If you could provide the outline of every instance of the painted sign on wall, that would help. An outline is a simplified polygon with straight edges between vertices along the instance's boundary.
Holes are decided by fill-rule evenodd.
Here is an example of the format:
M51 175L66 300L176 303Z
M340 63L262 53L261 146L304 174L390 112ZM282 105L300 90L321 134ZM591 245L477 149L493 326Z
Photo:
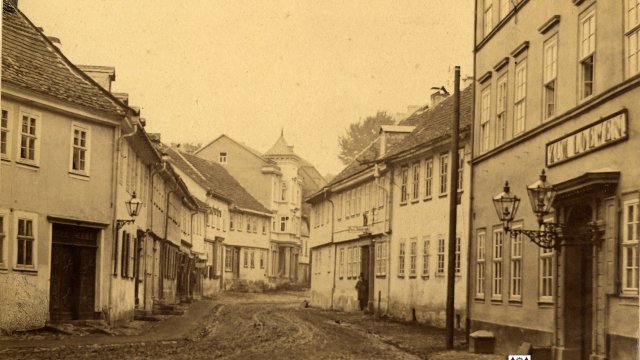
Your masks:
M546 166L549 167L559 164L615 143L628 139L627 113L625 109L597 121L560 138L546 144Z

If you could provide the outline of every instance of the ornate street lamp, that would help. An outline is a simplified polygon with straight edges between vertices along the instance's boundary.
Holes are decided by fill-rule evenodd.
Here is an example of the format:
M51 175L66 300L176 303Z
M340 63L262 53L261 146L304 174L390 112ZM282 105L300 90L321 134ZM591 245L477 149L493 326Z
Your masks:
M116 226L118 229L127 224L135 222L135 217L137 217L139 213L142 201L137 198L134 190L131 199L125 202L129 216L132 218L128 220L116 219Z
M511 233L512 238L521 234L526 235L530 240L540 247L548 249L553 249L560 250L561 246L574 245L588 245L599 241L599 230L595 222L590 222L585 228L573 228L568 231L566 225L550 222L545 222L544 217L549 214L556 195L556 191L553 185L548 182L544 169L543 169L540 175L539 180L527 187L527 191L532 208L538 222L539 230L511 229L510 224L514 219L516 215L520 201L518 197L510 192L510 188L508 182L505 183L503 192L497 195L492 199L499 218L502 221L505 232ZM580 236L585 235L590 237L590 241L574 242L572 243L568 242L569 236L564 234L568 232Z

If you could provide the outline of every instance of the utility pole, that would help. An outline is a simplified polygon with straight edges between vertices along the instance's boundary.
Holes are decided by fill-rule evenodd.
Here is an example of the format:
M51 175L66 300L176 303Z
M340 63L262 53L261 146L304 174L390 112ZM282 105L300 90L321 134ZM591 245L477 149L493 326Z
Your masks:
M455 283L455 261L457 226L458 169L459 157L458 153L459 133L460 111L460 67L456 65L454 76L454 112L452 120L451 147L451 159L449 167L451 172L449 196L449 231L448 254L447 279L446 325L446 349L453 349L454 341L454 317Z

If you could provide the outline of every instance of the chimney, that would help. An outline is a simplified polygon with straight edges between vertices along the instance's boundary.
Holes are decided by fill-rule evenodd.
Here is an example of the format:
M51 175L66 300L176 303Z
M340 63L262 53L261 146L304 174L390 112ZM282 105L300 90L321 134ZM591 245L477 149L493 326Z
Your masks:
M449 93L443 88L443 90L438 90L435 92L431 94L431 108L435 108L442 100L446 99L449 95Z
M58 47L60 47L61 43L61 42L60 38L52 36L47 36L48 39L54 44Z
M77 65L78 68L84 72L95 81L102 87L111 93L111 85L113 81L115 81L115 67L105 66L81 65Z

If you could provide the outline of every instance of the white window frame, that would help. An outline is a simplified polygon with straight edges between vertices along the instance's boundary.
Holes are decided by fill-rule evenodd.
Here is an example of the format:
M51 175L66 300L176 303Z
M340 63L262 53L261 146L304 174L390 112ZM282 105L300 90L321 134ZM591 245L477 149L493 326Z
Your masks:
M625 58L626 78L630 77L640 73L640 0L624 0L625 16Z
M38 214L20 211L14 211L13 216L13 228L15 229L13 239L14 245L12 254L15 266L15 269L22 270L37 270L38 266L38 218ZM33 235L32 246L32 264L28 265L20 264L18 260L19 234L19 220L28 220L32 222L32 231Z
M5 134L5 153L0 152L0 158L2 159L9 160L11 157L11 153L12 143L11 139L12 125L11 112L5 107L1 107L2 115L6 114L6 123L7 121L6 127L0 125L0 132Z
M410 241L410 248L409 265L410 263L409 270L409 275L413 277L415 277L417 272L417 242L418 238L417 237L415 238L411 238Z
M6 269L8 266L7 252L8 246L7 244L10 238L8 233L9 223L9 212L4 209L0 209L0 218L2 219L0 222L0 269Z
M405 270L406 266L405 262L406 254L406 243L405 239L401 239L399 244L398 271L398 276L400 277L404 277L405 275Z
M514 102L513 125L513 135L514 137L524 132L526 127L526 108L527 86L527 59L525 58L518 62L515 68Z
M509 236L510 246L510 256L509 263L510 261L509 292L509 300L514 301L522 301L522 287L523 283L522 279L523 275L523 242L522 233L515 236ZM512 225L512 229L522 229L522 223Z
M465 149L461 147L458 151L458 169L457 167L458 175L458 180L457 189L458 193L463 191L464 181L464 173L465 153Z
M495 146L500 145L506 141L507 129L507 105L508 85L507 81L509 76L505 73L498 78L496 88L497 86L496 95L496 114L495 139Z
M460 236L456 236L455 249L455 254L454 269L456 277L461 275L462 256L461 251L461 238Z
M409 172L409 166L405 166L401 168L400 177L400 185L401 183L400 191L401 189L400 198L400 203L403 204L407 203L409 196L408 190Z
M489 150L490 142L490 116L491 94L491 86L489 85L482 90L481 95L481 105L480 128L480 151L481 153L485 152Z
M579 78L578 94L581 101L589 98L595 93L595 58L596 50L596 33L597 29L596 22L597 21L595 8L593 8L581 15L579 22L578 56ZM587 65L590 61L591 73L590 87L587 87L585 77ZM588 29L584 29L586 25Z
M376 244L376 276L386 276L387 258L388 242L384 241L377 241Z
M429 272L430 250L430 237L429 235L425 235L422 239L423 244L422 265L422 277L426 279L430 278L429 277Z
M486 277L486 230L482 229L483 230L478 230L476 237L476 274L475 299L485 299Z
M425 160L425 199L429 199L432 197L433 175L433 167L434 165L433 158L430 158Z
M226 152L219 152L219 156L218 161L219 164L227 164L228 153Z
M541 247L539 250L539 302L544 303L549 303L553 302L554 274L554 253L553 249L546 249Z
M438 276L444 276L445 274L445 254L446 244L445 240L443 236L438 237L437 261L436 274Z
M344 276L344 261L345 259L344 248L340 248L339 255L339 277L341 280Z
M77 175L90 176L91 149L91 127L85 124L73 121L71 124L70 143L69 168L69 172ZM77 147L80 151L84 151L85 156L84 161L84 169L74 169L73 166L75 151ZM75 144L75 132L76 130L80 132L84 132L86 135L85 142L85 146Z
M420 192L419 190L420 186L420 162L417 162L412 165L412 180L413 178L412 187L412 201L416 201L419 200L419 196Z
M640 205L637 199L623 201L623 211L621 251L621 275L622 284L621 289L623 294L630 295L636 295L640 292L638 288L639 268L638 260L640 229Z
M484 37L486 37L493 29L493 0L484 0L483 17L483 21Z
M17 143L17 162L29 165L38 166L40 161L40 154L42 122L41 114L37 112L22 108L19 113L20 114L19 121L19 137ZM24 158L22 156L21 145L23 136L34 139L34 159ZM26 134L22 132L22 122L24 117L28 117L30 119L35 119L35 134Z
M439 195L446 195L448 192L448 182L449 160L449 153L444 153L440 155L439 170Z
M557 112L557 87L558 83L557 78L557 72L558 68L557 64L558 58L558 35L557 33L545 41L543 48L543 96L542 116L544 122L556 116ZM553 111L549 111L551 107Z
M492 293L491 300L502 300L504 272L504 266L503 262L504 258L504 232L502 227L493 229L492 246Z

